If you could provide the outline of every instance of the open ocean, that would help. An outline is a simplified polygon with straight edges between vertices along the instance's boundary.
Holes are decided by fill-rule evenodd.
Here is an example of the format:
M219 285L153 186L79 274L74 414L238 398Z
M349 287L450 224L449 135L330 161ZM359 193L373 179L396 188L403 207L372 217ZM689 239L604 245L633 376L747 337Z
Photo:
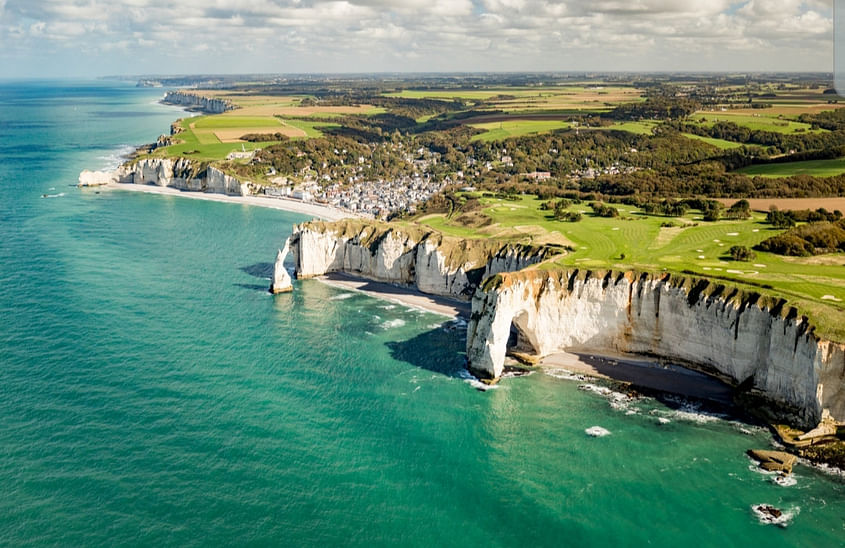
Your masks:
M632 402L599 387L542 373L504 381L497 389L479 393L462 377L464 329L437 316L308 281L295 283L296 293L272 297L266 292L277 247L302 216L262 208L135 193L74 188L80 169L116 166L120 154L165 132L180 111L156 103L164 92L111 82L0 82L0 526L0 544L10 546L402 545L407 546L842 546L845 542L845 480L808 467L797 466L794 486L781 486L754 468L744 451L771 446L766 430L707 415L688 405L676 410L651 399ZM760 523L750 508L768 502L792 516L785 528ZM603 438L584 434L593 425L612 432Z

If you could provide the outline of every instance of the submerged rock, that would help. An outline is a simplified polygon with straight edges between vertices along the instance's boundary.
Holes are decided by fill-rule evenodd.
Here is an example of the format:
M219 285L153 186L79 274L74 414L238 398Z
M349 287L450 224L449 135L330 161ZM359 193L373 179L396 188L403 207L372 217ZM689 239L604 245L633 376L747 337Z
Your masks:
M284 265L285 258L289 251L289 238L285 243L284 247L278 251L275 263L273 281L270 288L270 292L274 294L291 292L293 291L292 280Z
M608 435L612 432L602 427L598 426L594 426L586 429L585 432L586 434L592 437L603 437Z

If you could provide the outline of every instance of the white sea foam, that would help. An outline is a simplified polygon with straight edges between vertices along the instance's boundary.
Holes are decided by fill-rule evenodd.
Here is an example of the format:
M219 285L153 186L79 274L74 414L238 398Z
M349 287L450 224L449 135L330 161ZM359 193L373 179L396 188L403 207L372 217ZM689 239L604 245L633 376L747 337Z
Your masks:
M336 301L348 299L356 295L353 293L344 293L342 294L336 295L330 298L329 300Z
M493 389L497 389L499 385L491 385L481 382L478 378L473 375L466 369L462 369L455 374L456 378L462 380L477 390L482 391L487 391Z
M101 169L106 170L113 170L118 167L135 151L136 147L129 145L121 145L120 147L107 153L102 155L97 158L101 163L100 164Z
M557 379L574 381L585 382L588 378L586 376L572 372L562 368L547 368L542 371L547 375Z
M392 304L390 305L382 305L378 307L385 310L392 310L396 308L396 305L392 305Z
M603 437L611 434L610 431L600 426L595 426L585 429L586 434L592 437Z
M797 485L797 480L795 476L790 474L791 475L777 475L772 478L772 481L776 484L783 487L789 487Z
M793 507L786 510L782 510L780 516L776 517L764 511L762 508L771 505L763 503L764 504L754 504L751 508L754 514L762 524L767 524L776 525L783 528L787 527L794 517L798 515L800 511L800 507Z
M403 320L398 318L393 320L389 320L385 322L381 325L382 328L387 329L396 328L404 326L406 322Z
M672 421L670 419L663 417L659 417L658 419L658 423L662 425L668 424Z

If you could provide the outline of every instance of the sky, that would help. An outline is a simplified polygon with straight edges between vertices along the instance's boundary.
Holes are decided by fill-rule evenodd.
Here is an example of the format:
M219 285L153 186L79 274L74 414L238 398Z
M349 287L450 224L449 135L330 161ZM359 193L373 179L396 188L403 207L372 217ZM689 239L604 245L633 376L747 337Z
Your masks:
M833 71L833 0L388 0L0 0L0 77L84 77L110 75L162 74L543 71Z

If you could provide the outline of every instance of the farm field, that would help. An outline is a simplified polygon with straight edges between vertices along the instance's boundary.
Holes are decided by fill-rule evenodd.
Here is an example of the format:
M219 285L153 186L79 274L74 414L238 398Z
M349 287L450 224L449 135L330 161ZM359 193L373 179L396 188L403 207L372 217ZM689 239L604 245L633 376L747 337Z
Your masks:
M757 113L752 114L740 113L732 110L723 112L699 111L690 116L690 120L709 127L718 122L732 122L740 126L753 130L760 130L790 134L798 132L822 131L824 130L812 130L810 125L778 117L774 112L767 112L775 109L762 109Z
M713 145L720 149L727 150L737 148L744 146L743 144L725 140L721 139L707 137L686 133L682 134L688 138L697 140Z
M494 237L524 242L569 245L575 250L556 261L561 266L587 268L634 268L652 271L688 272L732 282L760 292L783 296L806 313L812 315L819 328L845 335L845 254L837 254L807 258L789 258L762 252L751 262L738 262L730 259L728 251L732 245L752 246L780 232L764 222L765 216L757 212L750 220L736 221L704 222L696 210L681 218L643 215L636 207L613 203L620 213L620 218L594 218L587 203L573 205L568 210L582 212L582 221L573 223L554 220L552 212L540 210L541 200L526 196L517 201L492 198L479 198L484 206L482 213L492 218L493 224L480 228L464 226L442 215L431 215L420 218L419 222L448 234L469 238ZM673 227L661 227L665 223L673 223Z
M608 111L617 105L641 100L641 92L633 87L613 86L547 86L543 87L523 87L476 90L406 90L385 95L394 97L440 99L445 100L459 99L463 100L486 101L485 107L512 113L561 112L575 112L584 110L598 112Z
M654 128L658 125L657 122L645 121L639 122L617 122L609 126L597 128L601 130L612 130L625 131L636 134L645 135L651 135Z
M737 170L738 173L742 173L751 176L758 176L775 178L782 177L787 177L797 175L808 175L818 177L826 177L838 175L845 173L845 158L839 158L837 159L801 161L794 162L753 165Z
M174 157L182 155L203 160L220 160L225 158L230 152L243 149L250 150L276 144L276 142L251 143L242 141L241 137L247 134L272 134L279 133L295 139L316 138L323 135L319 128L331 127L337 125L315 120L304 120L282 119L271 116L242 116L229 114L223 115L202 116L183 119L180 124L184 130L175 137L180 143L155 151L154 155ZM233 112L242 113L241 109Z
M472 141L493 141L526 135L533 134L545 133L559 129L565 129L571 127L569 123L560 121L528 120L517 120L513 121L492 122L477 124L470 124L470 127L485 130L485 133L479 134L472 137Z

